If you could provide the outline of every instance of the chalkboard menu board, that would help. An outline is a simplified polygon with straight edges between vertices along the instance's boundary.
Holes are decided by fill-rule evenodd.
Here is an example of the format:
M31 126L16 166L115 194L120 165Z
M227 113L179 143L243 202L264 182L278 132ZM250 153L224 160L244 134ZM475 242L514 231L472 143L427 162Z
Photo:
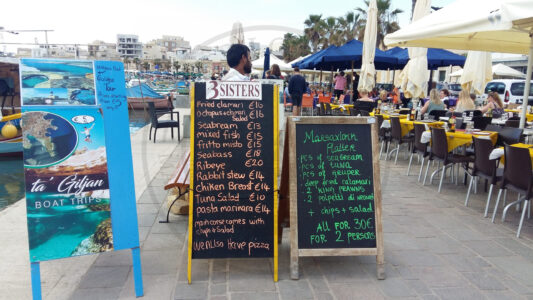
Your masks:
M191 105L191 126L193 130L191 140L191 181L190 205L189 248L191 258L266 257L277 257L277 246L275 242L277 207L275 207L277 196L277 104L273 86L254 82L227 82L213 81L206 83L196 83L194 89L194 100Z
M331 255L380 255L378 250L382 250L381 223L381 201L379 177L379 162L376 155L377 147L377 132L374 118L299 117L290 119L290 134L291 208L291 259L300 256ZM297 268L292 274L297 278Z

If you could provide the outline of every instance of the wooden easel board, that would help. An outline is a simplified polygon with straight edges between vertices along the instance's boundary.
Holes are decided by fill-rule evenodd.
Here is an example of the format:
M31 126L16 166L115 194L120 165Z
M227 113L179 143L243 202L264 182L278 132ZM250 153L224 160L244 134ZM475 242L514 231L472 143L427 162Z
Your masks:
M191 259L274 257L274 280L277 281L277 201L278 131L277 127L278 97L277 87L269 84L262 84L258 82L233 82L212 81L205 83L196 83L191 93L191 157L189 225L188 263L189 267L188 273L189 283L191 279Z
M295 279L299 278L298 262L299 256L342 256L375 255L377 262L377 277L384 280L384 257L381 212L381 194L377 127L374 117L288 117L290 186L290 208L291 278Z

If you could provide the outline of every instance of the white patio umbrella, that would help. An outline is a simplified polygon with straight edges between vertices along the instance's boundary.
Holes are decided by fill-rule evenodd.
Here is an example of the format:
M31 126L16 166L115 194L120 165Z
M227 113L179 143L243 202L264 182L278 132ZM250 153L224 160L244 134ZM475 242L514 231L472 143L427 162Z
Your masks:
M278 58L274 55L270 53L270 66L274 65L272 64L277 64L280 68L281 71L289 72L293 71L293 69L289 64ZM256 60L252 61L252 68L255 69L259 70L263 70L264 66L264 56L262 55Z
M429 75L427 60L427 48L410 47L408 50L410 60L404 68L400 75L401 79L401 86L406 96L417 99L418 98L424 98L426 94ZM416 20L420 19L429 14L431 0L417 0L416 3L413 15L412 22L416 22Z
M521 78L525 78L526 75L523 73L510 67L500 63L492 66L492 71L493 77L508 77ZM462 75L463 71L462 69L459 70L454 72L450 74L450 77L459 77Z
M493 79L492 72L492 62L491 53L480 51L468 51L467 57L461 77L459 81L461 85L462 89L470 92L472 88L475 93L479 95L483 94L486 84Z
M458 0L418 21L411 24L385 37L385 45L390 46L418 46L456 49L529 54L528 64L526 76L526 82L530 82L533 69L533 0ZM523 105L520 127L524 128L527 106ZM530 88L530 84L525 84L523 100L527 103Z
M525 78L526 76L525 74L521 72L503 64L499 63L500 64L493 65L492 68L492 72L494 76L506 77Z
M361 73L357 89L371 91L375 84L375 76L376 72L374 62L376 44L377 34L377 12L378 12L376 0L370 0L368 7L366 24L365 28L362 55Z

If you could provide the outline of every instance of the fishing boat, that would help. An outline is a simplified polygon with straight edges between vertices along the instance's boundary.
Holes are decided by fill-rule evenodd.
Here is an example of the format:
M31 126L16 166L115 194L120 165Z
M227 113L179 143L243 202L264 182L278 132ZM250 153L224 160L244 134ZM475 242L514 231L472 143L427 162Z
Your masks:
M7 116L2 117L0 121L0 156L22 155L22 132L20 127L21 113L18 113ZM2 136L3 132L9 135L7 136Z
M21 118L20 105L20 99L19 68L18 59L2 58L0 60L0 156L13 155L22 155L22 131L20 125Z
M159 94L146 84L141 84L136 86L132 87L126 89L127 95L128 107L131 109L144 109L147 107L146 104L148 102L154 102L156 108L166 108L171 107L171 102L170 104L166 97Z

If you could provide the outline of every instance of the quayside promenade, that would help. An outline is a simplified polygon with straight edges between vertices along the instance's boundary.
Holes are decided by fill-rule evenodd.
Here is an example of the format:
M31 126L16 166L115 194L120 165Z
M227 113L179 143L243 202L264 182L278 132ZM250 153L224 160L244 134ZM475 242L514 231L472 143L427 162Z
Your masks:
M468 207L463 206L467 187L445 182L442 193L438 195L436 184L423 186L417 182L417 166L406 176L407 162L401 155L396 166L392 161L381 161L386 280L376 280L375 257L300 257L300 280L291 280L289 270L289 233L285 228L279 252L279 283L272 282L272 261L268 259L225 259L193 260L191 286L186 281L187 259L187 216L171 216L171 224L162 224L158 222L166 216L166 193L163 189L178 161L190 146L190 139L182 139L181 143L171 140L169 132L161 132L155 145L147 140L147 127L132 136L132 143L145 297L140 299L400 299L533 299L533 220L525 220L520 239L515 237L519 214L512 208L504 225L498 217L496 224L482 217L486 195L481 184L477 194L472 195ZM135 299L130 250L51 261L40 264L44 299ZM0 212L0 240L4 242L0 250L0 299L31 299L30 273L24 200ZM515 199L516 195L510 192L507 199Z

